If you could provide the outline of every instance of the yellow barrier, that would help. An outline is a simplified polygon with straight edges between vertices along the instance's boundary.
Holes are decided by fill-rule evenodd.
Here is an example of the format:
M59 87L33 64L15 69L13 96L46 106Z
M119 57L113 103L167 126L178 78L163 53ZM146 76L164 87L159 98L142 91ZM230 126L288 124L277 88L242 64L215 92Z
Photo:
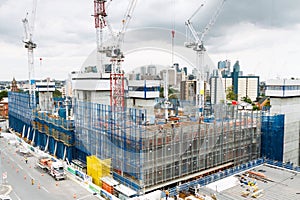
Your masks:
M93 155L94 156L88 156L87 159L87 174L92 177L93 183L99 186L101 186L100 183L101 185L100 179L103 177L108 176L110 175L111 167L111 159L100 160L100 159Z

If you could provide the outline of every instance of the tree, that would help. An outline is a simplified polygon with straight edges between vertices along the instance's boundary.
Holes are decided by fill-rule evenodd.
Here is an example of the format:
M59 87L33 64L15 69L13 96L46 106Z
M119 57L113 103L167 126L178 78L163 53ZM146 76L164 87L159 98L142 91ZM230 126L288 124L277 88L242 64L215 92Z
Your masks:
M178 95L177 97L176 93L180 93L178 91L172 88L169 88L168 91L168 99L178 99ZM160 97L163 98L164 98L164 87L161 87L160 90Z
M229 86L231 87L227 87L226 92L226 99L229 100L237 100L237 94L235 94L233 90L233 86Z
M247 96L246 97L242 97L241 100L247 103L252 104L252 100Z
M160 91L159 94L160 98L164 98L164 88L162 87L160 87Z
M1 102L4 97L8 97L8 91L4 90L0 92L0 100Z
M54 98L58 97L62 97L62 93L58 90L56 88L54 92L53 91L53 96Z
M252 110L260 110L258 106L256 105L252 105Z

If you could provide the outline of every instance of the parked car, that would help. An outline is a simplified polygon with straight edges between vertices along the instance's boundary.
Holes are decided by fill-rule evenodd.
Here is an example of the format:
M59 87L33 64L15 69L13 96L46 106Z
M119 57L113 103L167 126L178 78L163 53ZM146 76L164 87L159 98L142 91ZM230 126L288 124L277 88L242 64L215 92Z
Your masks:
M6 195L0 195L0 200L12 200L10 196Z

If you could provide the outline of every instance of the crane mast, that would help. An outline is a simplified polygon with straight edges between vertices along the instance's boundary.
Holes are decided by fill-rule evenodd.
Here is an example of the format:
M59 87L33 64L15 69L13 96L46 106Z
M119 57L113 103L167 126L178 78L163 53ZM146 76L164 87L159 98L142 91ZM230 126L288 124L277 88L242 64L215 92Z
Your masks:
M193 48L194 51L196 51L197 59L198 77L197 75L196 97L196 104L199 108L199 112L200 116L203 116L205 98L204 97L205 93L204 74L204 54L206 50L204 46L203 41L205 36L210 30L215 23L223 7L226 0L221 0L221 2L217 8L215 12L200 34L196 31L191 21L194 16L204 7L205 3L205 2L201 4L200 5L192 15L185 23L186 27L186 41L184 45L189 48ZM192 40L190 40L190 36L192 36Z
M35 88L34 59L34 54L33 50L35 49L37 45L33 41L33 34L35 21L36 11L37 0L33 0L33 4L31 16L31 23L29 24L28 16L28 12L24 19L22 19L23 24L24 28L24 32L25 36L23 41L24 45L25 48L28 49L28 67L29 85L30 106L33 109L36 105L36 99Z
M136 4L137 0L132 0L129 4L123 19L122 22L122 27L120 31L115 35L111 27L106 18L107 17L106 8L106 4L107 0L94 0L94 8L95 26L97 34L97 50L98 54L97 54L100 59L99 71L101 76L105 73L105 69L103 69L103 58L104 54L111 59L110 85L110 105L115 108L118 107L123 108L125 103L124 98L125 100L124 81L124 73L121 68L121 64L123 60L124 56L121 50L121 46L124 39L124 35L126 31ZM112 39L112 44L107 46L103 46L103 30L106 26Z
M103 72L104 74L103 65L103 54L102 56L103 50L103 30L106 25L106 21L105 19L107 15L106 12L106 8L105 6L106 0L94 0L94 15L96 34L97 53L97 62L96 67L101 77Z

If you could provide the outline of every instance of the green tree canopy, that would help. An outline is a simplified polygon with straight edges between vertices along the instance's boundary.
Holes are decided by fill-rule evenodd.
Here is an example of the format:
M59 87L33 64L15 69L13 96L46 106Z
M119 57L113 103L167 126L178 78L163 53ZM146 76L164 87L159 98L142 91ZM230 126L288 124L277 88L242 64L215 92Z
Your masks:
M233 86L229 87L227 87L226 92L226 99L229 100L237 100L237 96L234 92L233 90Z
M55 98L60 97L62 97L62 93L58 90L56 88L53 94L54 99Z
M252 100L247 96L246 97L242 97L241 100L247 103L252 104Z
M175 94L180 92L178 92L178 91L172 88L169 88L168 91L168 98L171 99L178 99L177 95ZM164 98L164 87L160 87L160 97L163 98Z
M8 91L4 90L0 92L0 102L4 97L8 97Z

